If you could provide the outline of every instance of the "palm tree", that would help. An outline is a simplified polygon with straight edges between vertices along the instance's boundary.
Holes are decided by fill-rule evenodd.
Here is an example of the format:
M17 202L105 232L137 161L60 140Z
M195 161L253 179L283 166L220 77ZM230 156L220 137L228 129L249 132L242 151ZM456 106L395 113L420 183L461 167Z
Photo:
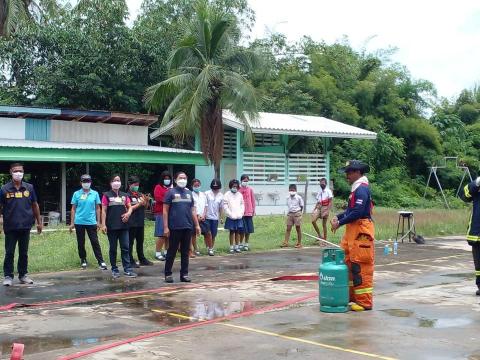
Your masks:
M182 139L199 131L201 138L201 149L207 161L214 165L215 175L219 176L221 159L223 155L224 133L222 118L223 110L228 110L244 123L246 141L251 144L252 136L249 122L256 121L258 114L258 103L254 88L245 77L245 73L259 66L258 57L253 53L239 48L236 44L239 38L239 32L235 17L210 4L205 0L201 0L196 5L194 18L186 24L186 31L177 48L172 51L168 61L169 77L165 80L148 88L144 99L147 107L152 111L160 112L166 108L161 125L165 125L170 121L178 122L174 129L174 135Z
M13 33L18 26L23 22L37 18L46 13L53 14L58 8L57 0L40 0L36 1L30 0L0 0L0 37L6 37Z

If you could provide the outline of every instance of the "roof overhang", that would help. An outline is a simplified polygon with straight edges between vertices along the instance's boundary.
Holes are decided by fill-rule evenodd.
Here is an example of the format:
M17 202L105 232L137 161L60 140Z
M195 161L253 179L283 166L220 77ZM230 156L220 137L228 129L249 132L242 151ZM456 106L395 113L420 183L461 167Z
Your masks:
M265 113L259 113L259 118L255 121L249 121L253 134L272 134L313 137L336 138L376 139L377 134L360 128L322 117L285 114ZM224 111L223 118L223 122L225 126L244 131L245 125L228 111ZM169 134L178 122L172 121L150 133L150 138L154 139L162 135Z
M0 105L0 117L21 118L28 118L49 119L71 121L118 124L144 126L150 126L158 120L158 116L135 113L126 113L105 111L89 110L61 109L17 106L10 106Z
M83 163L87 162L92 163L98 162L115 163L150 163L173 164L206 165L202 152L163 147L107 144L75 143L63 143L57 142L39 141L0 139L0 161L31 161L54 162L79 162Z

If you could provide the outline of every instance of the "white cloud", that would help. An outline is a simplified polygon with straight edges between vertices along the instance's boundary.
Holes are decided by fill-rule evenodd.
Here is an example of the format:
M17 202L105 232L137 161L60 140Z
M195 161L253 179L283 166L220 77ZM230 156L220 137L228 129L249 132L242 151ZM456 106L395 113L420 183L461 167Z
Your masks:
M284 32L292 42L307 34L317 41L324 40L330 43L347 35L355 48L361 48L367 39L376 36L368 42L367 49L372 51L390 46L399 48L393 59L406 65L414 77L432 81L436 86L441 96L452 97L464 88L469 88L480 81L480 68L478 64L480 55L480 2L466 0L458 0L453 2L426 0L407 0L394 2L382 0L327 0L249 0L251 7L256 11L256 22L252 34L252 38L264 36L270 32ZM139 12L141 0L127 0L133 19Z

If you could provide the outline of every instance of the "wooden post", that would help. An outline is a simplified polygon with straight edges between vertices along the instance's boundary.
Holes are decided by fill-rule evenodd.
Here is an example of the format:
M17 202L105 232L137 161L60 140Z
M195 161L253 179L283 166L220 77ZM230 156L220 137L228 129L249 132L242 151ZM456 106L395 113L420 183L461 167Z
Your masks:
M66 222L66 166L65 162L61 162L61 199L60 203L61 209L61 220L62 222Z
M305 214L306 212L307 205L308 191L308 187L309 183L308 176L305 183L304 204L305 205L303 211Z

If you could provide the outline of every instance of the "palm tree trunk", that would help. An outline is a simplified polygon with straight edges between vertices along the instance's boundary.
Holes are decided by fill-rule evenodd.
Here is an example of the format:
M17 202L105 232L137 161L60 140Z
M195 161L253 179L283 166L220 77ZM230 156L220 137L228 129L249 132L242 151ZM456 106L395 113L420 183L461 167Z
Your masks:
M201 124L201 148L204 155L211 164L213 164L216 178L220 179L220 167L223 156L224 144L224 129L222 117L222 110L218 100L218 98L209 103L205 114Z

